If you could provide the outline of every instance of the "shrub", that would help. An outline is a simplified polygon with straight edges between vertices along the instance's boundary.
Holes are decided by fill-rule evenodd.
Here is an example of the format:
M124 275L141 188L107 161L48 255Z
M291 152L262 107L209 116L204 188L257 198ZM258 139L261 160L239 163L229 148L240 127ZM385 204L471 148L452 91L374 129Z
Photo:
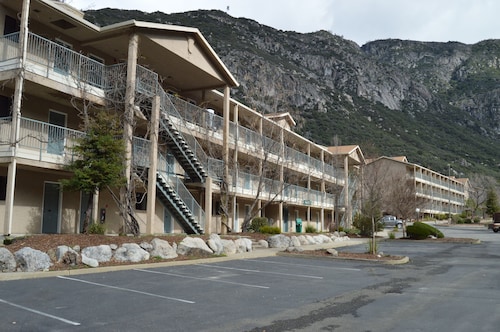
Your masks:
M91 234L101 234L101 235L105 234L105 227L103 224L97 223L93 223L89 225L88 229L88 233Z
M480 223L480 218L478 217L474 217L473 222L476 223Z
M268 219L265 217L256 217L252 219L251 224L249 228L249 230L253 230L255 232L260 232L260 229L264 226L268 226Z
M305 227L305 232L308 233L316 233L317 231L315 227L310 225L309 225Z
M371 217L361 214L356 214L354 218L353 225L358 229L359 229L361 235L364 236L371 236L372 234L372 222ZM383 225L379 222L375 222L375 232L380 231L383 229Z
M425 239L432 235L432 236L436 236L438 238L442 238L444 237L443 233L436 228L430 225L420 222L416 222L412 225L407 227L407 233L410 238L419 240L420 239Z
M389 239L395 239L395 233L394 232L390 232L389 235Z
M268 225L260 227L259 232L265 234L280 234L281 232L280 228L275 226L269 226Z

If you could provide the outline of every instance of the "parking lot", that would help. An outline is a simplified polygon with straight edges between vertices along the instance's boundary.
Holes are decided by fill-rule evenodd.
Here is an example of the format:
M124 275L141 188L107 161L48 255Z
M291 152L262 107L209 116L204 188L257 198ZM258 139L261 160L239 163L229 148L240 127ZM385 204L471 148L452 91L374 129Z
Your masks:
M500 322L500 311L493 309L496 315L487 314L474 308L495 307L500 294L500 273L494 262L499 260L500 235L491 233L491 239L479 245L469 245L415 242L404 240L381 242L380 249L387 253L409 255L411 263L395 266L367 262L284 257L280 256L156 268L136 268L124 271L0 282L1 331L135 331L145 329L153 331L312 331L334 326L343 331L371 330L376 331L401 331L444 330L465 331L480 321L482 327L496 327ZM457 313L464 310L475 323L457 322ZM433 321L421 320L422 315L432 315ZM367 245L360 245L349 250L363 250ZM479 228L476 233L490 237L486 230L482 234Z

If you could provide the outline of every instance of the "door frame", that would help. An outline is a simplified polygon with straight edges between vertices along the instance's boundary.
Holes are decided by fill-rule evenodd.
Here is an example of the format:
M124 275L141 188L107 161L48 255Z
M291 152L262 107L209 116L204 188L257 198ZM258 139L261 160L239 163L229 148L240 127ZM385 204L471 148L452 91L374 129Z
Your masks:
M49 184L56 184L59 188L58 202L57 213L57 227L56 234L60 234L61 230L62 198L62 194L61 185L59 182L51 181L44 181L43 185L42 210L41 216L40 233L43 234L44 218L44 211L46 195L46 185Z
M59 137L55 137L57 140L55 140L51 141L51 136L50 138L51 132L51 127L49 127L47 135L48 135L47 142L47 152L52 154L59 155L64 155L66 142L66 137L62 137L62 139L58 139L57 138ZM49 109L47 122L51 125L55 125L60 127L67 128L67 125L68 117L67 113L62 112L51 109ZM63 115L64 117L64 124L62 125L55 123L51 122L51 114ZM61 152L59 153L55 153L55 151L54 147L52 147L54 152L50 152L51 150L50 144L61 144L58 142L62 142L62 150L57 149L57 152Z

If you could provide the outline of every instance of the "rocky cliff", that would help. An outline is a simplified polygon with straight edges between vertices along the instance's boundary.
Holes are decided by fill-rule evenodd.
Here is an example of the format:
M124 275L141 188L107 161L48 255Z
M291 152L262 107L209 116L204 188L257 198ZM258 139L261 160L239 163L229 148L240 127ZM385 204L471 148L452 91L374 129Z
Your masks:
M442 43L394 40L381 40L368 43L362 46L326 31L304 34L274 29L245 18L234 18L221 11L197 11L168 15L160 12L150 13L110 9L86 12L86 18L100 26L131 19L197 27L203 34L241 85L233 94L235 98L263 113L287 111L293 115L298 124L295 130L302 135L320 144L359 144L366 156L387 155L406 155L410 161L447 174L450 163L456 176L468 176L473 173L484 173L500 177L500 40L488 40L472 45L455 42Z

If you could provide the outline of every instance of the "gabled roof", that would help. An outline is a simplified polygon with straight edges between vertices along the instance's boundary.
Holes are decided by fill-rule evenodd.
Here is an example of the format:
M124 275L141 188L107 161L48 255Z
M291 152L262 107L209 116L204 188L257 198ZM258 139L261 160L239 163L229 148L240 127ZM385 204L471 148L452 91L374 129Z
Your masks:
M106 54L117 62L121 62L127 59L129 40L132 34L139 34L139 45L138 64L145 66L160 75L166 85L174 87L180 91L217 89L227 86L236 87L238 83L206 40L198 29L185 27L131 20L103 27L98 27L83 18L82 12L65 3L52 0L32 0L30 4L30 21L35 21L69 38L68 42L74 42L100 51ZM2 5L16 12L22 12L22 1L13 1L2 1Z
M332 155L337 156L343 157L347 156L349 159L349 165L360 165L365 163L364 157L359 145L347 145L345 146L330 146L326 148Z
M296 126L296 122L293 119L289 112L283 112L279 113L274 113L264 114L264 118L265 117L276 122L281 121L279 120L284 120L288 123L290 127L292 127Z

